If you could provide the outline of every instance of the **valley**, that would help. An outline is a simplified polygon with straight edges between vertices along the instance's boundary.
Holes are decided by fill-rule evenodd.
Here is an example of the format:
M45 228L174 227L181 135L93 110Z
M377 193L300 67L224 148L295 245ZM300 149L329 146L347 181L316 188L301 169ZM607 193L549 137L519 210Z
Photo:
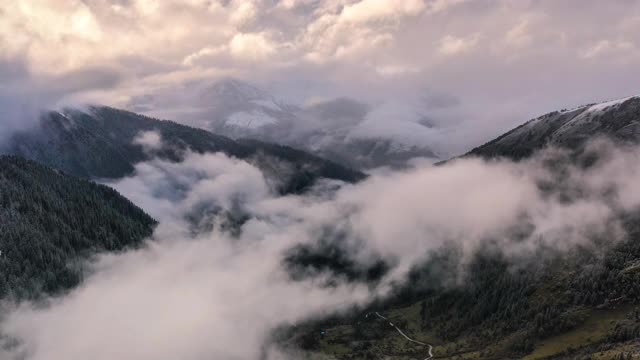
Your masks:
M640 0L20 0L0 2L0 360L640 360Z
M581 356L593 359L616 359L620 354L635 353L633 340L640 334L640 312L636 300L640 293L637 264L640 254L636 210L620 213L626 237L623 241L613 244L601 243L597 254L577 248L567 254L559 251L526 255L532 266L512 271L512 260L496 248L476 253L463 268L459 266L460 251L433 248L427 259L413 264L407 280L393 284L389 294L346 313L299 323L296 327L283 329L276 341L286 349L303 348L307 358L365 359L383 357L391 359L567 359ZM264 174L275 196L306 196L303 191L314 191L314 183L322 178L350 182L366 181L361 173L287 147L250 140L235 141L206 132L113 109L96 107L89 113L76 112L52 113L42 118L40 134L24 132L13 138L16 145L12 151L69 171L81 177L99 178L105 169L99 161L114 165L112 185L118 187L118 178L134 177L139 166L157 156L167 166L184 162L198 153L218 152L238 159L245 159ZM293 282L302 282L325 276L328 290L344 282L368 284L373 290L394 267L394 260L381 258L366 268L351 256L342 234L329 232L320 247L291 247L285 260ZM532 160L515 155L520 161L540 162L553 179L567 172L608 166L606 159L617 151L585 142L553 143L545 137L526 147L532 149ZM210 222L217 225L191 228L192 237L217 229L242 239L245 225L254 221L251 211L223 207L212 212L188 213L186 219L194 225ZM54 293L83 281L76 272L67 282L54 273L28 285L17 285L18 277L3 284L4 293L12 297L39 297L40 288ZM568 178L567 183L537 183L538 190L547 196L560 196L563 202L580 201L582 195L569 192L575 185ZM594 121L608 121L609 117L639 111L635 99L630 99L600 107ZM515 153L504 150L485 150L511 136L511 132L484 146L472 151L469 155L493 158L497 155L510 156ZM91 252L121 250L120 245L94 246L87 250L77 249L79 257L72 258L79 268ZM14 157L4 157L5 162L17 161L37 172L54 171ZM18 259L18 253L11 247L5 231L3 259ZM17 194L4 191L5 212L15 207ZM307 185L291 185L299 175L294 171L303 171L310 176ZM154 143L136 143L141 134L159 134ZM270 158L286 164L282 169L300 169L281 173ZM101 139L105 146L89 147L89 138ZM126 118L130 131L116 136L112 131L122 131ZM460 278L456 284L445 284L446 277ZM439 269L451 269L445 277L436 275ZM560 152L545 150L549 145L559 146ZM39 260L35 263L48 268L48 260ZM635 121L636 115L615 121ZM456 158L441 167L455 166ZM119 149L115 160L108 152ZM33 175L24 174L21 179L28 181ZM64 149L88 149L78 153ZM60 143L55 146L45 135Z

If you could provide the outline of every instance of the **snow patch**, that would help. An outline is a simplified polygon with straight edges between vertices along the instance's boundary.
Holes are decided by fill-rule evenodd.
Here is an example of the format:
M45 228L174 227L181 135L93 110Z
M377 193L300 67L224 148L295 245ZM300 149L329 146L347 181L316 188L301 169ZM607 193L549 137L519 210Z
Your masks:
M586 111L591 112L599 112L613 106L616 106L625 102L630 99L638 97L639 96L632 96L630 97L624 98L598 104L592 106Z
M282 111L282 108L272 100L263 100L259 99L250 101L254 104L273 110L278 111Z
M133 140L133 144L137 145L142 146L145 151L152 151L161 149L163 147L163 143L161 134L157 131L152 130L150 131L143 131L139 132Z
M277 124L278 120L262 112L237 112L228 117L225 125L229 125L251 129L256 129L264 126Z
M638 97L636 96L630 96L632 97L627 97L593 105L591 106L585 111L574 118L570 121L565 124L556 132L556 136L568 132L570 128L583 125L587 122L591 120L594 116L609 109L613 107L618 106L626 101Z

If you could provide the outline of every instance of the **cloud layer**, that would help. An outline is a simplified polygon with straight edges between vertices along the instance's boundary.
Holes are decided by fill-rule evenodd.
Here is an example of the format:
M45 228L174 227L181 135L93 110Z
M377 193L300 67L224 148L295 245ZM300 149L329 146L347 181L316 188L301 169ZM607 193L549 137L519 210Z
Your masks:
M595 241L605 240L605 246L625 237L618 216L639 207L638 187L640 174L634 165L640 157L639 149L619 149L605 143L594 143L587 151L589 159L595 153L601 158L591 166L572 165L566 153L551 149L530 160L518 163L464 159L437 167L419 167L402 173L374 176L360 184L343 186L337 190L318 189L306 196L275 197L258 169L247 163L218 154L189 154L181 164L157 160L137 165L136 174L111 185L156 216L161 222L147 248L114 255L105 255L94 263L82 286L63 297L51 300L47 306L24 304L8 309L0 326L3 333L18 340L17 345L4 349L3 358L36 360L97 359L197 359L210 358L241 359L274 358L269 340L272 328L365 303L388 292L393 283L403 282L408 271L444 245L455 245L463 251L462 265L480 248L491 242L510 258L523 258L542 250L565 253L577 247L592 248ZM327 287L326 274L294 282L281 262L292 246L328 241L326 234L344 234L335 239L355 262L363 265L381 257L393 266L376 288L334 280L335 286ZM232 213L247 215L234 233L226 223ZM198 220L209 219L212 226L193 228L194 213L204 214Z

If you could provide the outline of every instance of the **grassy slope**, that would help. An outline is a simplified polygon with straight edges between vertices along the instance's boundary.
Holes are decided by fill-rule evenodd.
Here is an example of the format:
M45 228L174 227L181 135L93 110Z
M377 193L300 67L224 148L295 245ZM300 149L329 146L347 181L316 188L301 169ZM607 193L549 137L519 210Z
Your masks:
M598 305L572 305L567 300L568 284L576 279L576 272L560 267L540 281L536 281L523 309L536 309L538 304L567 303L553 318L569 319L572 325L541 336L532 336L532 331L537 325L533 322L526 322L506 333L491 336L496 324L500 325L504 320L490 320L468 328L453 339L440 338L436 330L444 323L451 321L449 316L456 316L454 312L437 313L423 321L421 311L422 301L389 306L382 305L376 309L398 326L411 338L434 345L434 357L440 359L525 359L529 360L550 359L617 359L621 353L627 354L640 352L640 345L635 347L615 338L616 331L622 328L637 328L640 324L635 297L631 296L619 302L605 302ZM362 314L355 317L330 320L323 325L313 324L299 332L314 333L319 340L315 351L336 359L418 359L426 357L427 349L404 339L388 323L373 316L366 317ZM633 276L629 281L636 281L634 266L619 265L618 277ZM528 351L517 350L524 338L531 343ZM618 251L625 254L630 248L623 245ZM615 299L619 293L608 298ZM322 329L325 335L318 335ZM635 260L627 263L636 264Z
M583 309L578 311L584 313L584 322L573 329L564 333L544 339L534 345L534 350L522 359L535 360L563 357L590 345L607 344L606 338L618 323L626 321L630 312L635 308L631 304L608 309ZM480 347L472 345L477 340L463 337L454 342L446 342L439 339L429 332L422 331L420 326L419 303L406 307L393 309L385 313L392 322L403 325L402 329L409 336L417 340L434 344L434 357L438 359L494 359L517 358L509 349L510 342L521 334L515 333L496 342L490 342ZM350 339L355 331L353 326L348 323L325 329L325 333L320 342L320 352L336 359L366 358L366 353L378 354L387 359L405 359L418 358L427 353L427 348L407 341L390 327L381 338L363 342L355 342ZM640 344L622 344L620 345L608 345L609 350L582 351L596 359L613 359L621 353L638 353L640 359ZM373 327L386 324L381 320L362 320ZM358 351L367 343L367 352Z
M522 359L526 360L533 360L544 359L554 355L561 354L569 350L596 343L602 342L619 321L624 321L627 315L634 307L627 305L611 309L590 309L584 310L587 316L583 324L572 330L567 332L544 340L538 344L533 352Z

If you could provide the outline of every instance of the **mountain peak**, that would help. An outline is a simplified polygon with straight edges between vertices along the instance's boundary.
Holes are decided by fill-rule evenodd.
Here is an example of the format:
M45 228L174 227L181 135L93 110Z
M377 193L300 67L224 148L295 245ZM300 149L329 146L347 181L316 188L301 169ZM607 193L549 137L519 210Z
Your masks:
M202 97L205 97L209 99L220 99L240 101L246 101L270 99L272 97L265 91L255 86L240 80L233 78L224 78L207 87L202 93Z
M572 148L580 146L588 139L599 136L604 136L621 141L640 142L640 96L636 95L619 99L583 106L572 109L552 112L531 120L519 126L491 141L472 150L469 154L485 156L504 156L514 158L520 158L529 156L536 150L548 145Z

